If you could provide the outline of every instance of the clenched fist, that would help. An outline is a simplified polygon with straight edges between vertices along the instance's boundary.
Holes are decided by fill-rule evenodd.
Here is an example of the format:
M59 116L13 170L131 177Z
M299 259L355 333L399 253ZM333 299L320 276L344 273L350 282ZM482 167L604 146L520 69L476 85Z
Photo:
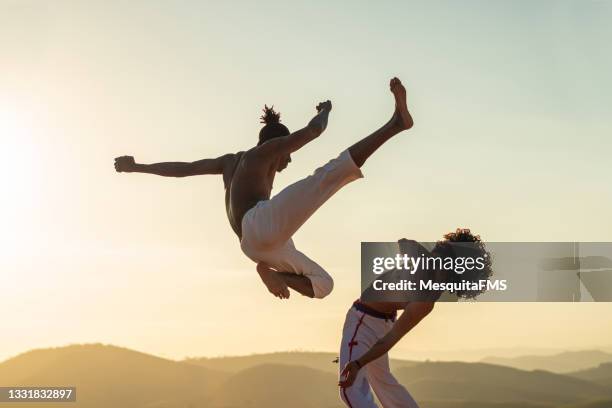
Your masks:
M134 170L135 166L135 160L133 156L122 156L115 158L114 168L115 167L116 172L131 172Z
M330 100L328 100L318 104L316 107L317 112L321 112L323 110L331 111L332 109L332 104Z

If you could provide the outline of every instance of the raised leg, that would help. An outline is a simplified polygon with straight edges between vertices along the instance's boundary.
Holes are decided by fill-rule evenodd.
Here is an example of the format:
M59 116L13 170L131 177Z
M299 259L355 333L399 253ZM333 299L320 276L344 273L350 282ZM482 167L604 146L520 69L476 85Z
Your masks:
M249 223L248 218L243 228L243 238L262 249L269 249L288 240L314 212L340 189L347 184L363 176L359 168L380 146L392 137L402 131L411 127L413 123L406 104L406 91L399 79L393 78L390 83L390 87L395 99L395 111L391 119L384 126L355 144L342 154L314 172L314 174L288 186L256 210L252 222L256 222L256 236L249 240Z
M243 237L240 245L251 247L257 251L267 251L272 250L290 240L294 233L330 198L345 185L362 177L361 171L354 163L349 153L345 151L337 158L333 159L323 166L316 169L313 174L288 186L269 200L262 202L246 215L243 221Z
M392 137L404 130L409 129L413 126L413 120L407 108L406 97L406 91L399 78L393 78L390 82L390 87L395 99L395 110L391 119L383 126L370 135L351 146L348 150L357 166L361 167L370 156L381 146Z

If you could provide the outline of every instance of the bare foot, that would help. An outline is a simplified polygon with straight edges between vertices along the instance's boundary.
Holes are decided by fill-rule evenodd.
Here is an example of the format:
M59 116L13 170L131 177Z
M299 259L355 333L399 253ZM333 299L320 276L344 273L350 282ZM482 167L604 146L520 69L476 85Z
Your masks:
M258 263L256 268L263 282L271 293L275 296L281 299L289 299L290 293L287 285L284 281L278 274L278 272L271 268L266 264L262 262Z
M406 89L398 78L395 77L390 80L390 89L393 94L395 98L396 106L392 121L399 126L402 130L409 129L413 126L413 120L408 110L406 100Z

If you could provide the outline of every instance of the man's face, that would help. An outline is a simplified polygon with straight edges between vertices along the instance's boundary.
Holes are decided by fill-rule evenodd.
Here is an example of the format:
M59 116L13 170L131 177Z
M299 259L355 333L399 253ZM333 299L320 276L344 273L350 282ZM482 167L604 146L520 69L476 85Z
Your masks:
M288 165L291 161L291 156L289 155L287 155L279 159L279 163L277 169L278 172L282 172Z

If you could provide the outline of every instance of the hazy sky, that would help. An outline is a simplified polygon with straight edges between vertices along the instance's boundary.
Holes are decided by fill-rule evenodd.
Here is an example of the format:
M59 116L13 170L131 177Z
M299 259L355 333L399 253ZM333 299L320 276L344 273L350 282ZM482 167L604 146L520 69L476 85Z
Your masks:
M432 241L458 226L470 227L488 241L611 241L612 57L610 50L612 3L604 1L515 1L345 2L311 1L307 2L99 1L0 1L0 171L2 195L0 202L0 359L31 348L82 342L106 342L169 357L204 356L298 349L336 351L345 312L359 293L359 241L391 241L403 237ZM393 105L387 81L396 74L406 85L416 126L386 145L364 166L365 179L348 186L315 215L295 237L297 246L320 263L336 278L335 292L322 302L294 296L284 303L271 297L260 282L252 263L243 255L225 217L220 177L169 179L137 174L115 174L113 157L132 153L138 161L193 160L248 148L255 144L262 104L274 104L291 130L307 124L318 102L329 98L335 103L327 133L295 155L293 164L277 178L275 191L305 175L389 119ZM443 304L396 348L395 357L437 356L423 352L491 348L579 348L610 345L612 304Z

